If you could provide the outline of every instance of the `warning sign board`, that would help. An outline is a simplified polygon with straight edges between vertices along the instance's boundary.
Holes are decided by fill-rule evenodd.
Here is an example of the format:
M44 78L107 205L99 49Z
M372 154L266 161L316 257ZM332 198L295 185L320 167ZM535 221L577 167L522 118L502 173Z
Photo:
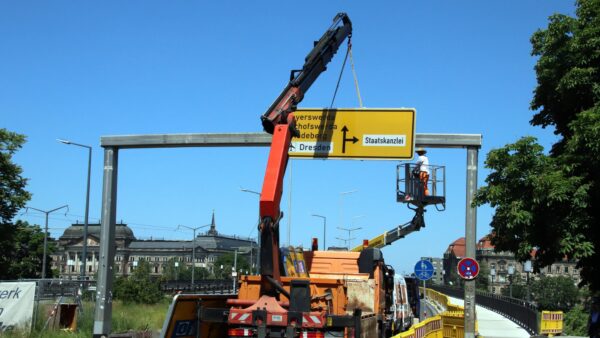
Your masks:
M378 159L413 159L415 127L416 111L411 108L403 108L393 109L389 108L375 109L340 109L300 109L295 112L296 125L301 137L293 138L289 151L290 157Z

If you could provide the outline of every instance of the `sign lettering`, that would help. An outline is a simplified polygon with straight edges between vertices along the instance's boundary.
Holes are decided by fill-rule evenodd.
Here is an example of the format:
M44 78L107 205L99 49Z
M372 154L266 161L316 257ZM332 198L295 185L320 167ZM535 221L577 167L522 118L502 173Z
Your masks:
M343 109L300 109L295 112L296 124L300 136L292 140L289 152L290 157L299 157L353 159L412 159L414 151L415 120L416 116L415 110L410 108L390 109Z

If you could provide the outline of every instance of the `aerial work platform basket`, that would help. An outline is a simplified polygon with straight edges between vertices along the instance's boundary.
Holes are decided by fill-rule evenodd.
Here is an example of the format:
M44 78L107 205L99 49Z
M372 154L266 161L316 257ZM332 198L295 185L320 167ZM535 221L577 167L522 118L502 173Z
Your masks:
M397 190L396 188L397 201L403 203L419 208L429 205L435 205L436 209L441 210L445 210L445 192L446 188L445 171L445 166L429 165L428 167L430 172L426 190L424 184L419 177L418 165L414 163L405 163L397 166ZM429 194L424 193L428 189Z

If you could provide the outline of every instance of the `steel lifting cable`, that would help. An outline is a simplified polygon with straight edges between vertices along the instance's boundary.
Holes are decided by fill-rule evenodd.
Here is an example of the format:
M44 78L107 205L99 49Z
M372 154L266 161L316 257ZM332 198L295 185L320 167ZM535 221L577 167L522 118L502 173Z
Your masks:
M348 39L348 46L347 50L340 73L334 93L331 103L330 108L332 110L334 103L341 80L346 63L349 56L351 61L351 67L353 75L359 103L360 108L363 108L363 106L359 88L358 81L354 65L351 48L352 50L351 35Z
M351 44L349 42L349 50L350 62L353 75L357 94L360 108L363 108L363 104L362 100L358 83L358 79L356 73L354 65L353 56L351 48Z
M334 104L334 103L343 73L348 56L350 51L351 43L351 36L349 36L348 39L348 47L346 53L340 73L337 83L332 100L330 105L330 109L332 109Z

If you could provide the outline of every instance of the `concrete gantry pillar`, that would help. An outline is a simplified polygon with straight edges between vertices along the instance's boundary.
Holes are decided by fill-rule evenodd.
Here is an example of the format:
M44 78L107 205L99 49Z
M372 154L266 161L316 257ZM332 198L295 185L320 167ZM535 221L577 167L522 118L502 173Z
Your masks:
M97 296L94 316L93 337L108 337L111 331L113 270L114 266L116 215L117 182L118 164L118 148L108 147L104 149L104 174L102 192L101 233L99 260L99 267L97 285Z
M467 147L467 176L466 199L465 245L465 256L471 258L475 259L476 253L476 208L472 205L477 188L478 151L478 147ZM465 338L474 338L476 333L475 330L475 322L476 304L475 293L476 287L474 278L473 280L466 280L464 284L464 309L465 331Z

